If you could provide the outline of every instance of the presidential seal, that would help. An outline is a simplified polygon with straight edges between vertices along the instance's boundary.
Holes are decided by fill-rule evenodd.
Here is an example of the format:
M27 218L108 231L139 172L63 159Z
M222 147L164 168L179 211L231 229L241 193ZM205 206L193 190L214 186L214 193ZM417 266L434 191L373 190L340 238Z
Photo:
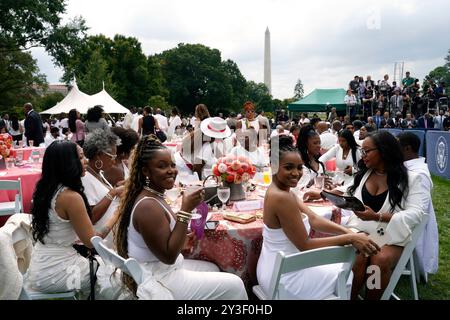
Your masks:
M436 166L438 170L440 173L444 173L447 167L448 163L448 146L447 142L442 135L437 139L436 146L435 154L436 156Z

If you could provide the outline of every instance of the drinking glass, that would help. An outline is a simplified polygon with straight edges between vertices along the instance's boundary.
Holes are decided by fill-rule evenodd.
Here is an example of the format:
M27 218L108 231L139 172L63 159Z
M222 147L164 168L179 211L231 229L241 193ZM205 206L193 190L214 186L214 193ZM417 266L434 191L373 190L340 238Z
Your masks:
M314 187L319 190L323 190L324 186L325 178L323 175L319 175L314 178Z
M224 211L225 204L228 200L230 196L230 188L228 187L223 186L219 186L217 190L217 193L218 197L222 204L222 211Z
M180 194L180 189L177 187L175 187L171 189L166 191L165 194L168 199L169 199L171 204L175 202L178 198Z
M34 141L32 140L28 140L28 145L29 147L33 147L34 145Z
M187 186L185 190L186 194L189 194L195 192L203 187L197 186ZM191 220L193 220L198 219L202 217L201 214L198 213L196 209L195 208L192 212Z
M263 171L263 180L264 184L269 185L271 182L271 171L270 167L268 168L264 168Z

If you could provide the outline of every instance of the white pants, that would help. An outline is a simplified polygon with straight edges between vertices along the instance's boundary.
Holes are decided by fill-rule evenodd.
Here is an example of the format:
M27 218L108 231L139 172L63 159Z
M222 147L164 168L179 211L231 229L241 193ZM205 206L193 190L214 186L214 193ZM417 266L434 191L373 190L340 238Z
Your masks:
M184 260L179 258L172 270L159 279L159 282L170 291L174 300L244 300L248 299L244 285L240 277L233 274L224 272L217 272L218 268L213 264L208 262L195 260ZM147 267L151 267L148 263Z

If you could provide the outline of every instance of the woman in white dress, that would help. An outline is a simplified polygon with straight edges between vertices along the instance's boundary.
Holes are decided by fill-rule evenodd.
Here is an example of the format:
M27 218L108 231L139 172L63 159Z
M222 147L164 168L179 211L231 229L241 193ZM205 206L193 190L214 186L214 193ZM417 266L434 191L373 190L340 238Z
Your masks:
M194 238L194 233L188 234L188 226L192 210L203 200L204 191L200 188L196 191L184 194L180 211L176 215L164 199L164 192L173 188L177 174L177 170L169 150L158 141L155 137L149 136L143 138L133 153L133 159L131 163L130 178L126 184L126 190L119 210L120 216L117 231L116 245L118 253L125 258L132 257L142 264L144 271L144 279L138 288L132 279L124 274L123 281L139 299L163 299L170 298L188 300L211 299L248 299L242 280L234 274L218 272L218 268L213 264L202 261L185 260L180 252L184 249L191 249Z
M123 185L113 185L105 178L104 171L110 169L117 157L117 149L118 137L109 130L97 129L87 135L83 147L84 153L89 161L86 173L82 180L85 193L92 212L91 220L96 230L105 233L112 227L109 222L114 221L110 218L117 217L116 211L119 204L119 199L124 189ZM112 233L109 233L106 242L111 249L113 244Z
M359 252L369 254L376 254L380 248L364 234L354 233L343 227L317 215L304 204L290 189L296 186L302 174L303 162L297 149L292 146L292 138L287 136L279 136L279 152L278 163L273 163L278 170L273 176L272 183L266 193L264 204L263 223L263 244L257 267L257 280L264 290L268 290L273 272L276 254L281 250L287 254L324 247L331 246L352 244ZM280 282L284 287L286 295L279 298L290 299L323 299L335 293L338 274L342 269L342 264L333 264L310 268L281 276ZM336 236L326 238L310 239L309 234L310 227Z
M93 248L89 239L96 234L90 220L90 208L83 190L81 179L86 169L86 163L82 149L73 142L57 140L47 148L44 156L42 170L42 177L37 184L33 198L32 217L32 231L33 237L36 242L27 274L27 281L32 289L42 292L63 292L71 290L79 290L83 296L88 294L90 285L89 278L89 261L78 253L72 246L80 240L86 247Z
M129 173L128 162L130 155L131 151L138 142L139 138L138 134L132 129L125 129L121 127L114 127L110 130L120 139L120 143L117 147L117 157L113 165L109 168L104 171L104 175L107 180L112 186L116 186L123 183L129 177Z
M338 133L339 144L333 147L320 157L319 160L320 162L324 163L334 158L336 159L336 169L344 173L344 185L351 184L353 183L353 175L357 172L358 164L361 158L360 150L358 146L352 133L348 130L344 130Z

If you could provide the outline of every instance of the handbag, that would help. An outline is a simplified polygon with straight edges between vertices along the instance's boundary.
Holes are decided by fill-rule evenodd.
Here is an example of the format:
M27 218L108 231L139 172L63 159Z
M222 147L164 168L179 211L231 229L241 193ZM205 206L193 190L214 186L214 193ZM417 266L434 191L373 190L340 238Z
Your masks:
M203 186L205 193L204 201L210 206L219 205L221 204L221 202L217 195L217 189L219 184L219 180L217 176L213 175L208 175L203 182ZM212 186L205 186L206 181L211 177L215 179L216 183L216 185Z
M157 129L155 133L157 137L162 143L166 141L167 140L167 136L166 135L163 131L159 130L158 131Z

